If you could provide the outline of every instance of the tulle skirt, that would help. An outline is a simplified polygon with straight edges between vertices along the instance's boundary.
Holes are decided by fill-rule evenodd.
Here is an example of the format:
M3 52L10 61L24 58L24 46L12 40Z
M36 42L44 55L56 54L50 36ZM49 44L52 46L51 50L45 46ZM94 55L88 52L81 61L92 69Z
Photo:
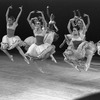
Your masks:
M40 45L36 45L35 43L33 44L29 47L27 52L25 53L28 55L32 57L39 57L40 58L44 56L48 53L50 52L53 53L54 51L55 46L54 48L54 46L47 43L42 44Z
M9 37L6 35L4 36L3 36L1 44L1 48L4 49L10 49L11 48L12 49L16 47L17 45L21 45L22 41L20 37L19 36Z

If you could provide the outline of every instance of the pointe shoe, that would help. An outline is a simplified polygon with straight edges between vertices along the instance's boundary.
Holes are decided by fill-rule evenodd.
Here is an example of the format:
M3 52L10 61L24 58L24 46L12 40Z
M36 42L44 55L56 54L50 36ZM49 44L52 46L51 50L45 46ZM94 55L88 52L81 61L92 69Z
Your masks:
M52 58L52 62L53 60L56 64L57 63L56 59L53 57Z
M89 64L85 64L85 71L88 71L89 68Z
M29 54L25 54L25 57L29 57L29 58L31 62L32 58Z
M30 64L28 59L26 58L24 58L25 62L28 64Z
M12 62L14 61L13 56L14 55L10 55L10 58Z
M76 71L77 69L80 73L82 71L79 69L77 65L75 67Z
M54 61L56 63L58 62L54 59L51 60Z

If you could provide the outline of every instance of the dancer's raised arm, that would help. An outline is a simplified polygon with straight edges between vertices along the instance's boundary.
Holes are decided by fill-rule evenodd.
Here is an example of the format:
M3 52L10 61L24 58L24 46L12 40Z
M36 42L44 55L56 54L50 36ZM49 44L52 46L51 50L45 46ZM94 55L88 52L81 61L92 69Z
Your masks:
M90 19L89 15L85 14L84 13L84 17L87 17L87 22L88 20L86 27L88 29L90 25Z
M33 27L32 22L33 18L30 19L32 13L36 12L35 11L31 11L28 16L27 19L28 22L31 28L33 29L33 28L32 25Z
M15 22L18 23L19 18L21 15L22 11L22 7L23 6L19 7L20 11L17 17Z
M8 21L9 17L8 18L9 12L9 10L12 9L12 6L9 6L6 12L6 21Z
M80 19L80 21L81 21L83 25L82 24L81 30L83 30L82 34L86 35L85 34L87 30L87 27L83 19Z
M47 7L47 15L50 20L50 18L49 7L48 5Z
M71 27L72 20L69 20L69 22L67 26L68 31L71 35L72 32Z
M43 25L46 30L47 28L47 23L45 19L44 15L42 11L37 11L37 13L40 13L42 17Z
M61 44L60 44L59 48L62 48L66 42L65 38Z

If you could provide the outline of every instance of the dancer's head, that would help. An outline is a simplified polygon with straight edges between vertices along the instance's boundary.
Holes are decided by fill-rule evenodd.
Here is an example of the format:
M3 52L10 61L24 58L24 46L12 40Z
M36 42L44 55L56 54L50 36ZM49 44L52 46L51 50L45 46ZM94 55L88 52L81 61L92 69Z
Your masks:
M15 18L12 16L8 18L8 22L11 26L15 21Z
M40 27L41 25L41 24L37 17L33 17L35 18L31 18L32 22L32 24L33 22L36 27Z
M81 30L83 27L83 22L80 20L78 20L77 24Z
M73 28L73 33L72 31L73 36L78 36L78 30L75 28Z

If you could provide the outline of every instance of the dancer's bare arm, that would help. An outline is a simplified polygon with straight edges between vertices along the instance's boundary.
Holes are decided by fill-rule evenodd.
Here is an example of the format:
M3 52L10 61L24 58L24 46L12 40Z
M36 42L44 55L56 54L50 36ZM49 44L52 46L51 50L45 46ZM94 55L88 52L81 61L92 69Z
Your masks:
M68 31L71 35L72 32L71 28L71 24L73 20L69 20L69 22L67 26Z
M9 10L12 9L12 6L9 6L6 12L6 20L7 22L9 17L8 16L9 14Z
M40 13L42 17L43 25L46 30L47 28L47 23L45 19L44 15L42 11L37 11L37 13Z
M90 19L89 15L85 14L84 13L84 17L87 17L87 22L88 20L86 27L88 29L90 25Z
M23 6L19 7L20 11L17 17L15 22L18 23L18 21L21 15L22 11L22 7Z
M34 24L33 26L32 23L33 18L30 19L32 13L36 12L35 11L31 11L28 16L27 19L28 22L31 28L33 29Z

